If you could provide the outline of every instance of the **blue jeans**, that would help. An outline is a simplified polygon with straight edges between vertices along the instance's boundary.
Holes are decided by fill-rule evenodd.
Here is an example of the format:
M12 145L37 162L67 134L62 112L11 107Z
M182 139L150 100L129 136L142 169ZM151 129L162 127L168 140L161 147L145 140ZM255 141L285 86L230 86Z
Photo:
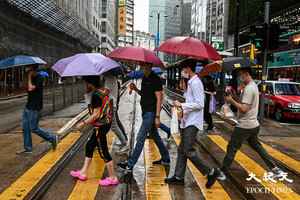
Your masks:
M167 132L168 138L171 134L171 132L170 128L165 125L166 124L161 123L159 128L165 132L166 134Z
M24 149L27 151L32 151L32 141L31 132L32 132L43 138L45 140L51 142L55 141L55 135L52 134L40 128L39 127L38 122L39 124L39 118L40 114L39 111L31 110L25 108L23 112L22 123L23 131Z
M147 133L151 133L154 141L158 148L161 155L163 161L166 162L170 162L170 158L169 153L162 140L158 133L157 128L153 128L154 124L155 114L154 112L147 112L142 114L142 124L140 128L137 136L137 140L135 146L135 147L128 161L128 167L133 168L137 161L143 149L145 141L147 137Z

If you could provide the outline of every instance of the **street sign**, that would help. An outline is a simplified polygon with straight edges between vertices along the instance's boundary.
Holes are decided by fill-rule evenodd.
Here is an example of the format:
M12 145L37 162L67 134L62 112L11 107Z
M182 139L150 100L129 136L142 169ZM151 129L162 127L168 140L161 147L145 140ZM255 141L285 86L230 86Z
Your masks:
M122 6L118 8L118 13L119 17L118 24L118 34L121 35L126 35L126 7L124 6Z
M212 45L216 50L220 51L224 51L224 42L222 38L218 37L212 37Z
M119 7L125 6L126 2L126 0L119 0Z

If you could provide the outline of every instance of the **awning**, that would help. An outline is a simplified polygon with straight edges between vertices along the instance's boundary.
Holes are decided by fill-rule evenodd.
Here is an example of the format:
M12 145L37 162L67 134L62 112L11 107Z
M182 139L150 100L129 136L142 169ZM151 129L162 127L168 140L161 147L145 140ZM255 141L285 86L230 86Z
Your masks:
M77 18L69 15L52 0L5 0L10 4L14 6L18 9L30 15L34 18L54 28L59 31L63 32L72 37L79 40L83 44L89 47L93 48L99 46L100 44L99 40L80 24Z

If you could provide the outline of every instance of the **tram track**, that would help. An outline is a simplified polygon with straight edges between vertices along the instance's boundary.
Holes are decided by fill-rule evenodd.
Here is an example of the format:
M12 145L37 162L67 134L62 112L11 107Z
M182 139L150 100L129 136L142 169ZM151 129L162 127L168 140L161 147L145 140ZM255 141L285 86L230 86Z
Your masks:
M218 119L222 120L227 123L225 124L218 124L219 128L226 130L225 132L232 132L234 128L235 123L236 122L230 119L224 119L224 117L222 117L220 113L216 113L216 115L215 115ZM273 157L272 158L277 165L286 171L291 173L298 177L300 180L300 172L297 171L292 168L278 159L277 159Z
M229 175L229 176L227 175L230 180L235 185L233 186L237 187L240 192L241 192L245 199L254 200L256 199L251 195L247 194L247 193L243 187L237 182L233 176ZM200 151L202 151L206 153L212 159L215 164L220 165L220 163L218 161L205 146L205 145L201 143L201 142L197 140L198 148L200 148ZM169 109L169 105L164 104L163 107L164 110L171 119L171 117L172 115L170 110Z
M240 177L236 177L236 176L230 173L226 173L226 175L230 181L239 191L244 197L246 199L256 199L258 198L254 194L247 192L245 187L241 183ZM210 149L210 144L214 143L209 138L205 138L203 141L197 140L198 147L200 148L200 151L206 152L216 165L220 167L222 163L216 156L212 154L211 150ZM221 117L219 113L218 112L215 116L220 120L221 120L225 123L218 123L217 128L221 130L222 130L222 135L227 135L228 137L228 132L232 132L233 129L236 123L234 120L232 120ZM300 173L289 166L278 159L277 159L272 156L272 158L276 164L280 167L285 171L294 175L298 178L300 178ZM184 100L184 97L172 91L168 90L166 90L167 95L170 97L170 100ZM163 105L164 110L171 119L171 106L170 101L166 101Z
M42 199L47 192L50 187L54 184L56 179L64 169L68 165L83 146L92 132L92 128L90 127L84 129L83 132L77 140L70 146L69 146L67 151L63 155L47 173L41 179L37 184L33 186L33 188L29 191L22 190L21 193L16 191L13 199L17 199L36 200ZM88 115L87 109L86 109L72 119L62 128L58 132L62 141L69 135L74 133L74 128L77 123ZM120 95L122 96L125 92L127 88L129 82L125 82L121 87ZM28 194L21 194L22 192Z

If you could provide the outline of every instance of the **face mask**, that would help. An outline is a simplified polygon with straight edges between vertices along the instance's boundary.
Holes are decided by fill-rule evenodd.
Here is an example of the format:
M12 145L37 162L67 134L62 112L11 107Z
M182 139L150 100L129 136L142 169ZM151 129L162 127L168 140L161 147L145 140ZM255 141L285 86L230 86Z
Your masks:
M181 76L186 79L189 79L189 76L186 72L182 71Z

